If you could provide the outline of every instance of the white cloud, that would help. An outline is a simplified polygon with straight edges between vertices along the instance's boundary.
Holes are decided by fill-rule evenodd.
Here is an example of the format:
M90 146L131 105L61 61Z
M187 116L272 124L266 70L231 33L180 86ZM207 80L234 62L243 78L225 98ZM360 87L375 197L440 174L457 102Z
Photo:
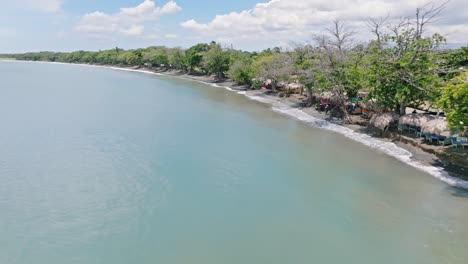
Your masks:
M138 36L143 34L144 30L144 26L142 25L134 25L130 27L130 28L122 30L122 34L129 36Z
M181 7L177 5L177 3L173 1L170 1L164 5L161 9L160 12L164 14L168 14L175 13L181 10Z
M56 12L60 11L61 5L63 4L63 0L15 0L16 1L14 3L18 6L25 8L42 11L45 12Z
M370 17L383 17L388 15L395 18L405 16L413 16L417 7L420 7L432 2L428 0L349 0L345 1L339 0L271 0L266 3L260 3L251 9L216 16L210 21L203 23L191 19L181 23L182 27L199 33L207 38L213 38L219 41L234 43L248 43L269 42L269 46L290 41L302 41L310 39L311 35L322 31L329 26L332 20L338 18L346 21L353 31L358 31L363 39L370 37L365 21ZM468 0L451 0L442 15L440 23L447 24L440 27L443 33L446 29L453 33L448 40L456 33L457 41L467 41L468 23L466 14L468 9ZM458 18L458 22L452 22ZM432 1L437 4L440 2Z
M176 38L179 37L175 34L165 34L165 38Z
M171 0L161 7L156 6L155 2L150 0L144 0L142 3L134 7L121 8L119 12L114 14L109 14L97 11L95 12L86 14L80 18L80 20L75 28L75 31L92 34L107 34L116 33L128 36L141 36L144 32L144 26L145 22L156 20L158 18L162 15L174 13L180 11L181 7L177 5L176 1Z

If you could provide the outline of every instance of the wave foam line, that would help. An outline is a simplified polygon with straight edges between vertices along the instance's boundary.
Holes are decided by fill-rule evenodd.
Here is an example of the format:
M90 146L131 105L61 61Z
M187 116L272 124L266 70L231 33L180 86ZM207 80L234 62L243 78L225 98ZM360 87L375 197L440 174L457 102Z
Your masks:
M202 83L212 86L212 87L223 88L229 91L234 92L241 95L246 95L246 91L242 90L237 90L232 88L228 86L221 86L217 84L213 83L212 83L201 81Z

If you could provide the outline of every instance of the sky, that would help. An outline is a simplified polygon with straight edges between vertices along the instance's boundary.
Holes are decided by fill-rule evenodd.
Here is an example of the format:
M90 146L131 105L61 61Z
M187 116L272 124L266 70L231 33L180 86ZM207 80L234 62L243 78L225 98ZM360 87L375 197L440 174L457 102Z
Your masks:
M356 41L365 41L373 37L366 23L370 17L387 17L390 22L404 16L414 16L416 8L441 3L441 1L411 0L266 0L262 2L257 0L0 0L0 53L11 53L31 51L46 51L101 50L116 47L128 49L159 45L187 47L202 42L216 41L225 45L244 50L258 50L277 46L286 47L293 43L305 43L310 41L313 35L323 33L331 24L333 20L338 19L345 21L348 28L356 33L355 37ZM428 33L437 32L445 36L449 46L466 46L468 42L468 0L450 0L438 19L428 29Z

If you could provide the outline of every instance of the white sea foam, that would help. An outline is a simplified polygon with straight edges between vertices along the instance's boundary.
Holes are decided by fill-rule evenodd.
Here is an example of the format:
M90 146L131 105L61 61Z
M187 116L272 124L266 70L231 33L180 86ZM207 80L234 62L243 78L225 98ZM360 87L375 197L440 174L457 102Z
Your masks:
M221 88L223 88L229 91L236 92L236 90L231 88L232 87L225 86L221 86L217 84L213 83L203 82L204 83L210 85L214 87Z
M367 146L387 154L413 167L423 171L444 182L452 186L460 188L468 189L468 181L466 181L450 176L443 168L424 164L412 158L412 154L408 151L391 142L381 140L362 133L356 132L349 128L335 124L322 119L316 118L299 109L288 106L276 100L256 95L249 95L244 91L235 90L229 87L202 81L197 81L205 84L225 89L246 96L252 100L272 105L273 111L278 112L306 123L312 126L341 134L348 138L363 144ZM156 75L165 75L145 70L122 68L109 66L105 66L81 64L73 64L77 65L90 67L105 68L116 70L142 73ZM44 63L67 64L71 63L49 62L41 62ZM14 60L4 60L2 61L23 62Z

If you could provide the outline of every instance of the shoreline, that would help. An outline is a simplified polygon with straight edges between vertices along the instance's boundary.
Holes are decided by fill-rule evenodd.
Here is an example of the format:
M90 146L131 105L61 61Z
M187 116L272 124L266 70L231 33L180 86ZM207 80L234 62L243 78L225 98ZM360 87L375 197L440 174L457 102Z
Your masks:
M339 125L325 120L326 116L312 108L302 108L296 105L294 99L282 98L273 95L267 94L262 90L248 90L248 86L240 86L230 81L217 82L205 75L199 76L182 73L175 71L156 71L142 67L137 68L133 67L119 67L111 65L100 65L71 63L40 61L32 61L10 60L6 59L0 61L19 62L29 62L59 64L84 66L148 74L172 77L198 82L216 87L223 88L229 91L245 96L250 100L266 104L271 105L272 110L283 115L303 122L310 126L334 132L360 143L394 158L421 171L423 171L453 187L460 188L468 190L468 181L457 177L451 176L444 167L438 166L430 163L441 161L437 156L414 146L400 141L396 143L387 138L378 138L366 133L362 131L361 127L357 125Z

